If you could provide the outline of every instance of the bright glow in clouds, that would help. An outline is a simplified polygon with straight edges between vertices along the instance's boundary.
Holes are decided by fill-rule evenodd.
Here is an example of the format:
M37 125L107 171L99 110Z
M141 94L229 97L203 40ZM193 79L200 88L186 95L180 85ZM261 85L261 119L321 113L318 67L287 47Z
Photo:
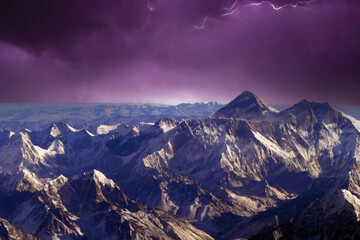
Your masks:
M211 0L156 0L92 1L54 0L45 5L33 0L27 0L20 9L16 1L4 1L0 8L0 102L149 102L172 103L216 100L225 103L246 89L266 98L271 104L294 103L304 98L316 101L327 101L337 104L360 104L360 80L360 2L352 0L312 0L308 1L280 0L267 1Z

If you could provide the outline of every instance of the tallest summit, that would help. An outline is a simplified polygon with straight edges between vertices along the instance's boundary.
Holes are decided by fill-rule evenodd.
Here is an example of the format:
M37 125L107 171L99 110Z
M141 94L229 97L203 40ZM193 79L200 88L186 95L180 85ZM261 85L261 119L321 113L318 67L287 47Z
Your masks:
M214 117L237 118L244 118L246 119L258 117L260 116L278 112L279 111L272 107L263 100L251 92L249 91L245 91L237 97L224 107L217 111L214 115Z

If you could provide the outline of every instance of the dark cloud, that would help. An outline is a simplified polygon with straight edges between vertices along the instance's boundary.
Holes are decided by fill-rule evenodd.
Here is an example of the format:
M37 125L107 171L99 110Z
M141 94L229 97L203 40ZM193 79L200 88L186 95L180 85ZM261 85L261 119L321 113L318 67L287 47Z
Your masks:
M214 100L227 101L245 89L250 89L274 103L293 103L305 97L312 100L342 103L360 104L360 43L360 4L355 1L330 0L299 4L297 8L287 7L276 12L269 3L250 7L251 2L238 1L236 15L223 16L235 1L211 0L90 0L86 1L76 0L0 0L0 101L46 101L183 101ZM272 3L277 7L297 2L281 0ZM204 24L204 29L197 29Z

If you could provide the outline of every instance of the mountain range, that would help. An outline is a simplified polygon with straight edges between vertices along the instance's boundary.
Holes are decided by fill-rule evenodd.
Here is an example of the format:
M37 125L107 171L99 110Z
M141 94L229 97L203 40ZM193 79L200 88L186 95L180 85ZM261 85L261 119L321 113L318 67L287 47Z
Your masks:
M0 104L0 129L5 129L13 131L20 131L26 129L37 130L41 130L56 122L65 122L76 128L85 128L95 133L100 124L105 125L115 125L120 123L134 125L140 122L154 122L165 117L173 117L179 120L191 118L203 118L211 115L225 105L214 102L207 103L202 102L198 103L184 103L176 105L155 104L123 103L60 103L26 104L4 103Z
M64 121L54 122L43 128L16 130L4 129L0 131L0 236L6 239L359 239L360 187L360 121L346 114L327 103L317 103L304 100L286 109L279 111L249 91L245 91L225 106L220 106L212 116L196 118L180 119L169 116L153 122L115 122L100 118L92 121L92 127L79 128Z

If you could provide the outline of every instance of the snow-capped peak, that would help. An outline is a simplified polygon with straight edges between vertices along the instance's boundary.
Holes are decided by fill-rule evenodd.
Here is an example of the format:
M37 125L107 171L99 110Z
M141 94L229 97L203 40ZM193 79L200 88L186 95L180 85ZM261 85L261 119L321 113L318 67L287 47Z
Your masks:
M113 180L109 179L101 172L95 169L92 172L94 179L96 180L103 185L106 185L112 188L116 187L115 186L115 184Z
M278 113L279 111L266 103L261 99L254 94L249 91L245 91L237 97L224 107L217 111L214 115L214 117L237 118L252 118L257 117L271 113Z
M311 102L305 99L303 99L298 103L286 110L284 111L292 111L292 112L296 111L297 113L302 112L310 112L323 113L336 111L337 112L339 111L337 110L328 103L327 102L323 103Z
M72 178L73 180L88 179L92 179L96 182L104 186L108 186L112 188L116 188L114 187L116 186L113 180L109 179L101 172L95 169L89 172L77 175L76 175Z
M55 140L54 140L48 149L49 152L52 152L58 154L64 154L65 152L64 144L59 140L57 139Z
M96 132L97 135L103 135L108 134L111 132L115 132L121 135L124 135L129 132L130 128L130 126L125 124L119 123L120 124L110 125L102 125L102 124L97 127Z
M52 124L52 126L50 128L50 135L54 137L57 137L66 133L71 132L78 132L79 130L72 127L68 124L64 122L59 122Z
M16 190L21 191L29 191L33 192L34 191L41 190L44 186L42 179L41 179L34 173L25 168L24 168L15 175L15 179L13 179L17 182L16 186Z
M162 129L164 133L165 133L173 129L178 125L178 121L176 119L172 118L162 118L164 119L160 119L156 124L157 125Z

